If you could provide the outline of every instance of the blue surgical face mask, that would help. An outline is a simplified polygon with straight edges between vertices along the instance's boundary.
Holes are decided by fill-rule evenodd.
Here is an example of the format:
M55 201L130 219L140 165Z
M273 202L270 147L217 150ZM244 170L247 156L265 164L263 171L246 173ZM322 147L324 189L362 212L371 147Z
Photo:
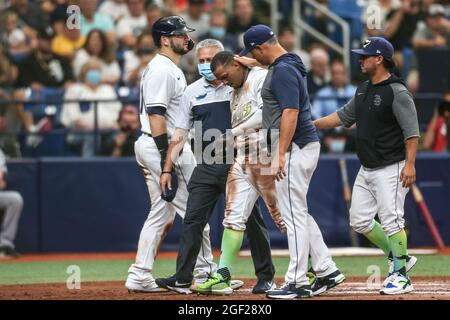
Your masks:
M226 29L222 27L211 27L210 29L210 33L213 38L215 38L222 39L225 35L226 33Z
M205 78L206 80L211 81L216 80L216 78L210 68L210 63L205 63L203 64L198 64L198 70L199 74Z
M91 84L93 85L97 85L100 84L101 80L101 74L100 70L95 69L91 69L90 71L89 69L86 75L86 81Z
M341 139L334 139L330 141L330 145L329 145L331 153L343 153L345 149L346 141L347 140Z

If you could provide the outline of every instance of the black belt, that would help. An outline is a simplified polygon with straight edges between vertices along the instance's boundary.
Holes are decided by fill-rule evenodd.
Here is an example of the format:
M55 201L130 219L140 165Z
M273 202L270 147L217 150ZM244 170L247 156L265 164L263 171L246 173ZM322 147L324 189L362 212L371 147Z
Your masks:
M148 133L144 132L141 133L147 136L152 137L152 135Z

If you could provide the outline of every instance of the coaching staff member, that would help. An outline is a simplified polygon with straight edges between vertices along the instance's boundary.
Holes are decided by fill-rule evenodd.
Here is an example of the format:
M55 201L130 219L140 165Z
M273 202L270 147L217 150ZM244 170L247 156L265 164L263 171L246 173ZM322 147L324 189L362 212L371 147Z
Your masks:
M350 224L356 232L364 234L370 241L384 251L390 261L390 272L381 289L380 294L401 294L411 292L413 287L407 273L416 262L417 258L408 256L407 249L407 238L404 228L404 201L409 188L416 181L415 162L419 136L419 128L416 110L413 99L402 80L389 72L394 65L392 60L394 49L390 42L380 37L372 37L367 40L361 49L351 50L360 56L361 71L370 78L360 85L351 101L334 113L324 118L319 119L314 122L317 128L322 129L344 125L349 127L356 123L356 135L357 155L362 165L357 176L353 189L350 216ZM373 220L377 213L381 224Z

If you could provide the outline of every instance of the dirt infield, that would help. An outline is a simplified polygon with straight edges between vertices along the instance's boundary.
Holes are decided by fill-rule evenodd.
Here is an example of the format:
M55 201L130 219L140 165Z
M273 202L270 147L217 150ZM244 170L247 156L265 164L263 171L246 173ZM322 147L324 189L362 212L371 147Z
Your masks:
M182 295L170 292L141 294L129 294L125 288L123 282L90 282L82 283L80 289L68 290L65 284L45 284L23 285L4 285L0 286L0 300L20 300L24 299L35 300L202 300L206 299L241 300L262 300L266 299L264 295L255 295L251 294L251 289L254 284L254 280L245 280L245 286L238 290L231 296L226 297L218 296L199 296L195 294L187 295ZM381 296L376 288L372 289L368 288L363 278L353 278L347 279L344 283L325 294L318 297L313 298L313 300L413 300L450 300L450 277L415 277L413 281L415 292L407 295L395 296ZM282 283L281 278L276 283Z

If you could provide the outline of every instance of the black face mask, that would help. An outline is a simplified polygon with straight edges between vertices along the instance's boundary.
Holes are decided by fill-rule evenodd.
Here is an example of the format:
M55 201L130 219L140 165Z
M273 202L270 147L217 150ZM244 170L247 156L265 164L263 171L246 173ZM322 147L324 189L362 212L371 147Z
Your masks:
M143 48L138 48L137 53L139 55L146 55L153 54L156 50L156 48L152 47L141 47Z

